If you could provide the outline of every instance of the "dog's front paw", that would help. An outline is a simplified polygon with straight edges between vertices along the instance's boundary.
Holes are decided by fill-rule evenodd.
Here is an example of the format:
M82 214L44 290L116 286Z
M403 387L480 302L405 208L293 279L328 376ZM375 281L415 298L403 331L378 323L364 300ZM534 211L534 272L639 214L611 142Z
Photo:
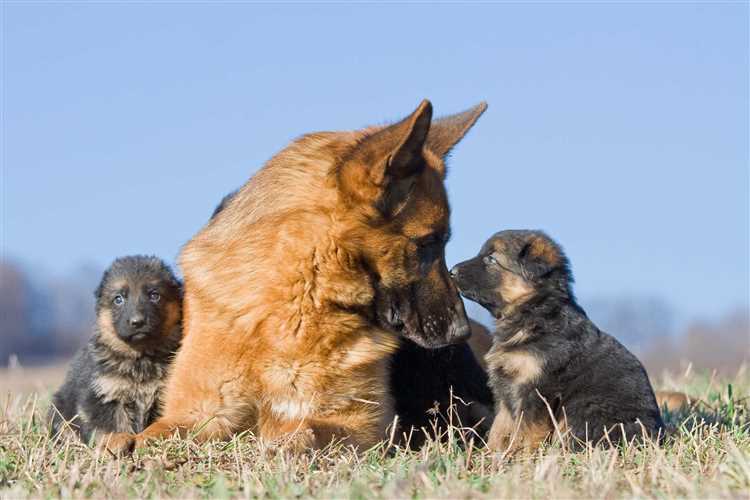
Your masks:
M136 437L134 434L124 433L114 433L105 435L100 443L100 447L117 456L130 455L133 451L136 444Z

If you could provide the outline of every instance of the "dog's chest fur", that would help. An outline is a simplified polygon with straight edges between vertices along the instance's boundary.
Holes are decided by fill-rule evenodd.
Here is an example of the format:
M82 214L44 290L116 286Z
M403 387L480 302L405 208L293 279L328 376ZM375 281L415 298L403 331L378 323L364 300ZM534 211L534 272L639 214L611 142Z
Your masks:
M140 383L117 374L101 374L91 383L94 391L104 403L116 403L116 409L113 415L117 428L123 431L138 432L146 426L152 410L158 402L159 392L162 386L161 380L151 380Z
M486 361L490 369L501 372L505 377L517 384L523 384L533 382L539 378L542 372L544 364L544 360L533 352L533 350L523 347L505 345L505 343L495 343L488 353Z
M355 401L374 399L383 400L386 392L388 357L398 346L398 341L391 335L378 330L372 330L358 340L334 352L320 353L311 345L306 352L306 356L285 356L264 367L260 376L265 384L266 402L276 417L289 420L304 419L313 415L328 417Z
M492 387L497 405L504 401L514 413L518 405L517 400L529 391L533 392L534 388L543 378L545 360L532 350L524 346L517 346L496 342L487 354L486 359L491 388Z
M112 406L111 418L113 427L119 432L140 432L148 425L155 415L167 370L167 360L142 356L137 358L113 359L113 355L110 351L105 357L103 350L95 350L94 357L97 361L95 376L91 382L91 388L101 404Z

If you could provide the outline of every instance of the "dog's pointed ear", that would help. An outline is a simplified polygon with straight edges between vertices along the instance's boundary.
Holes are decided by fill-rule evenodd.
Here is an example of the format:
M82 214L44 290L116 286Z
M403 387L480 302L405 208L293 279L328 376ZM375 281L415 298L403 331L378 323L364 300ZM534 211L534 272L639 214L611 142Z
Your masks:
M425 146L431 151L441 157L446 156L451 150L465 135L472 127L488 107L486 102L482 102L465 111L435 120L432 124Z
M560 247L550 239L541 233L532 235L521 248L518 254L518 259L527 278L536 279L542 278L554 270L561 267L564 268L567 266L567 261Z
M350 199L374 205L381 212L386 215L394 215L408 197L417 175L425 168L423 149L429 133L432 115L432 104L427 100L423 100L414 112L399 122L381 129L363 139L356 145L340 171L339 176L340 188Z
M432 113L432 106L429 100L424 99L414 112L402 120L379 131L365 140L359 146L365 154L370 153L375 157L380 156L370 171L370 178L377 185L382 185L390 179L403 179L416 173L423 167L422 150L427 139L430 128Z

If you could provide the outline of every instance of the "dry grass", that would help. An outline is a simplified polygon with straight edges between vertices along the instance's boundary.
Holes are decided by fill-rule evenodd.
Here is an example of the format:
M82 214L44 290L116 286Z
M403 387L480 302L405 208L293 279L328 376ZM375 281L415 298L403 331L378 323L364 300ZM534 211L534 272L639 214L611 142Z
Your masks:
M683 497L698 498L747 497L750 490L750 423L747 398L750 380L745 368L730 380L694 374L663 379L658 385L665 388L684 390L705 402L689 414L666 416L676 428L673 436L660 448L652 444L627 446L616 450L592 449L579 453L568 452L559 443L548 445L532 456L509 458L482 450L458 429L451 429L443 442L431 442L419 452L388 449L386 444L358 455L339 446L294 457L256 442L251 435L236 436L232 441L199 445L190 441L168 440L142 451L132 458L116 459L63 436L49 436L44 422L50 391L28 395L10 393L3 402L0 424L0 497L199 497L438 498Z
M8 368L0 368L0 397L4 398L10 393L17 396L25 396L35 393L39 394L43 397L48 397L51 392L62 383L68 367L68 363L64 362L59 362L42 366L29 368L18 365Z

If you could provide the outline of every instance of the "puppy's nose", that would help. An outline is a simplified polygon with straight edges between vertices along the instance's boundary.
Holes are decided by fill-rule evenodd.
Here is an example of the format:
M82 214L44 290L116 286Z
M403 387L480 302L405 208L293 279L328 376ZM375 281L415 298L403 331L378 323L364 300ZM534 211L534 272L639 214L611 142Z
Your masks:
M145 323L145 318L141 315L135 315L137 316L132 316L129 320L129 325L134 328L138 328L142 327Z

